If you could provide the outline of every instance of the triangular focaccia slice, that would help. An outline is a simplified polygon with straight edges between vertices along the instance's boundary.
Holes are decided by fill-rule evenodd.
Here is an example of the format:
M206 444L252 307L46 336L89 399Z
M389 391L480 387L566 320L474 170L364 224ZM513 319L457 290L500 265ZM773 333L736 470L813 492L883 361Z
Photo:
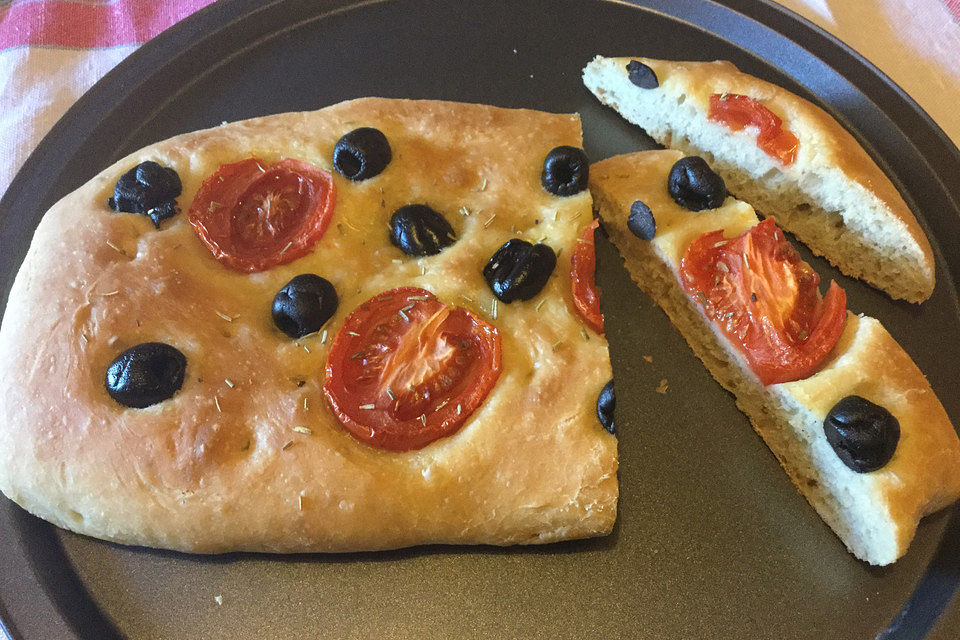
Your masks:
M683 153L668 150L643 152L614 157L591 165L590 187L602 221L636 283L659 304L715 378L736 396L738 406L745 412L795 484L855 556L872 564L887 565L905 553L921 517L954 501L960 494L960 442L941 404L914 363L876 319L848 313L839 340L816 371L796 381L763 385L741 352L705 314L698 295L685 292L678 269L689 246L702 235L720 229L728 240L759 224L752 207L729 196L721 207L694 212L678 205L668 191L668 174ZM900 435L890 460L874 471L858 472L845 464L828 441L824 421L840 400L856 395L886 409L899 423ZM649 241L651 225L633 225L642 235L631 233L628 220L637 200L647 205L656 228Z
M929 242L903 198L854 138L823 110L784 89L739 71L729 62L679 62L639 58L606 58L599 55L583 69L584 84L605 104L612 107L629 121L640 126L660 144L706 158L724 180L732 193L754 205L761 214L775 216L780 225L848 275L862 279L895 297L918 303L930 297L934 288L934 262Z
M0 489L17 504L63 528L114 541L197 552L256 551L290 552L372 550L428 543L536 543L607 534L615 521L618 491L616 439L598 420L597 397L611 377L606 341L578 316L571 295L570 258L592 213L587 189L565 197L548 192L540 182L546 156L555 146L581 146L579 117L444 102L360 99L313 112L284 114L235 123L166 140L127 156L57 203L43 219L12 290L0 334ZM195 213L223 246L260 233L282 233L292 192L330 194L331 178L336 200L322 236L312 247L295 242L262 250L268 260L288 251L302 258L250 274L230 268L213 256L187 218ZM105 390L105 376L118 355L136 344L163 342L181 351L187 364L181 388L146 408L124 407ZM528 299L497 303L483 272L500 246L514 238L547 245L558 258L550 279ZM283 333L270 314L277 292L297 274L316 274L331 282L339 299L335 314L319 329L297 340ZM144 160L176 170L182 183L178 214L158 206L142 215L112 211L107 205L119 178ZM376 441L382 430L364 427L364 410L381 414L402 401L406 424L464 421L451 434L429 442L382 440L400 451L376 446L346 430L324 393L328 365L337 368L341 386L332 392L361 435ZM299 183L278 178L274 195L240 205L247 227L218 232L214 215L230 203L216 194L220 179L249 170L276 177L273 165L285 157L300 164ZM383 133L393 155L373 154L367 166L346 156L345 170L373 177L348 181L333 166L334 145L347 133L368 126ZM426 204L446 220L453 233L430 236L436 222L408 216L401 241L415 249L439 242L442 250L432 255L411 256L391 241L393 212L407 204ZM396 303L386 291L414 287L380 325L365 324L369 310ZM488 393L476 392L476 353L484 354L484 375L501 365ZM368 389L383 381L375 398L348 397L355 389ZM218 166L248 160L247 164L217 175ZM332 366L331 345L349 350Z

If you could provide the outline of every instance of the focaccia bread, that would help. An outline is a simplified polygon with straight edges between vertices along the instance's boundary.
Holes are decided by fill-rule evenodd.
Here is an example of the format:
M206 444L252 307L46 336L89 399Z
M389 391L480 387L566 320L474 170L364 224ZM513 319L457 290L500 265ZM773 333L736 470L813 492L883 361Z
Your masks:
M27 510L61 527L111 541L196 552L256 551L285 552L376 550L430 543L507 545L546 542L607 534L615 521L618 490L616 438L598 421L597 396L611 377L606 341L577 315L571 296L570 258L591 215L591 198L586 189L561 197L542 185L545 157L557 146L581 147L579 117L467 104L368 98L342 103L321 110L264 117L179 136L139 150L104 170L45 214L13 287L0 333L0 490ZM446 313L469 319L488 342L497 334L499 376L459 427L443 438L383 448L348 431L332 407L328 367L373 366L389 339L330 364L331 345L347 347L357 334L342 325L376 307L397 287L421 288L385 327L415 324L417 356L389 375L432 384L428 393L459 383L460 359L446 380L416 366L485 349L479 342L452 341ZM199 233L224 243L285 224L270 217L296 189L334 199L329 219L310 228L320 239L261 250L282 263L270 268L216 258ZM484 273L496 251L512 238L547 245L557 257L552 274L529 299L498 302ZM105 384L130 382L118 356L136 344L169 344L185 358L182 383L167 399L108 394ZM292 338L273 320L277 292L299 274L316 274L332 284L339 302L331 318L302 337ZM241 166L276 177L283 162L301 172L243 214L257 224L220 233L205 216L228 204L210 195ZM125 206L117 180L146 160L176 171L183 186L175 206L152 207L142 215L111 210ZM333 166L334 147L347 133L367 126L383 132L392 153L379 173L347 166L363 179L348 180ZM423 250L422 227L395 228L394 212L408 204L427 204L453 228L437 246ZM412 399L432 405L410 421L465 415L458 397L445 406L411 382ZM466 409L473 390L456 388ZM421 304L436 314L417 320ZM340 409L354 415L373 404Z
M695 212L677 204L668 189L668 175L683 153L669 150L643 152L613 157L591 166L590 187L603 223L633 278L662 308L715 378L729 391L785 469L792 481L855 556L872 564L885 565L897 560L907 549L921 517L953 502L960 494L960 443L945 411L916 365L877 320L847 312L837 343L813 371L797 380L764 385L741 351L705 313L703 305L712 294L686 292L679 267L692 243L705 234L722 229L724 238L713 243L720 246L759 224L752 207L729 196L720 206ZM855 395L885 409L899 422L899 435L890 459L873 471L856 471L844 462L827 438L825 420L842 399ZM639 236L627 224L633 210L649 211L646 225L633 224ZM764 302L760 287L751 305Z
M609 58L598 56L584 68L583 82L600 100L643 129L660 144L705 158L726 182L731 192L754 205L761 214L776 216L777 223L850 276L860 278L895 297L918 303L930 297L935 286L934 263L930 245L918 222L892 183L851 135L824 110L782 88L739 71L731 62L679 62L639 58Z

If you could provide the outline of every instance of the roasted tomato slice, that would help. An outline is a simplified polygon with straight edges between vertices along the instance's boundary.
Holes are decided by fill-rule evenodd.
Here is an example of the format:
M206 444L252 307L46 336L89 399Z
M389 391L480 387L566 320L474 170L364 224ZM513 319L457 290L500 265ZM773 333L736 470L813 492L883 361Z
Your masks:
M501 343L498 330L464 309L446 305L425 289L404 287L385 292L366 301L350 314L334 339L328 358L324 391L329 404L345 428L358 439L380 448L399 451L420 448L457 430L484 400L499 376L501 364Z
M723 124L733 130L739 131L749 125L758 128L757 143L760 149L785 166L792 164L796 158L799 142L796 136L788 130L783 128L782 120L766 107L755 99L744 95L724 93L710 95L708 119Z
M604 323L599 304L599 297L595 281L595 272L596 260L594 240L594 232L598 227L599 221L595 218L592 223L586 227L577 241L577 245L571 257L571 275L573 299L575 308L587 324L595 331L600 334L604 334Z
M307 254L325 232L332 214L335 200L335 188L330 174L302 161L287 158L269 166L254 157L234 163L223 165L201 185L189 210L189 219L201 240L224 266L240 272L262 271L294 260Z
M846 293L833 281L823 299L819 292L819 276L803 261L772 219L768 218L751 229L732 239L725 239L721 230L701 235L688 248L681 262L680 272L685 291L699 302L705 313L731 342L738 346L764 385L803 379L814 372L836 343L842 331L846 316Z

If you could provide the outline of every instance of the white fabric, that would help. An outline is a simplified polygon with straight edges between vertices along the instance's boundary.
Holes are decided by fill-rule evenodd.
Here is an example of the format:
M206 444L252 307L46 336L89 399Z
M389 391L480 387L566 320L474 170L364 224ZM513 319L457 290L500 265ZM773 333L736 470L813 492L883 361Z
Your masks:
M42 138L74 102L109 70L139 46L134 44L101 49L64 49L48 47L19 47L0 51L0 150L0 193L4 192L19 168Z
M948 7L948 0L780 0L781 4L793 10L839 38L877 66L910 95L939 125L956 145L960 145L960 23Z

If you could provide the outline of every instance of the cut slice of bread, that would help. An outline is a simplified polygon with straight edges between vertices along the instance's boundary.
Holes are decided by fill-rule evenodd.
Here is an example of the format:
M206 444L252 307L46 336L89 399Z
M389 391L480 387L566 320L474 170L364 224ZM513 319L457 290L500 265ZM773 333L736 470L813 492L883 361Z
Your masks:
M667 175L682 153L669 150L643 152L611 158L590 166L590 187L604 227L621 253L633 278L662 308L712 374L729 391L785 469L792 481L855 556L876 566L892 563L906 551L921 517L953 502L960 494L960 441L944 410L920 370L877 320L849 313L840 340L816 373L799 381L763 386L742 355L704 314L699 304L685 293L678 276L679 264L688 245L703 233L723 228L727 237L735 236L759 223L752 207L731 197L718 209L692 212L677 205L667 191ZM884 467L869 473L857 473L844 464L827 441L822 423L839 399L856 394L888 409L899 421L901 433L894 455ZM657 230L651 242L639 238L626 225L632 204L639 199L651 209Z
M929 242L901 195L854 138L823 110L784 89L739 71L731 62L677 62L638 58L608 58L597 56L583 71L583 83L605 104L612 107L629 121L640 126L660 144L705 158L724 179L730 192L752 203L762 214L775 216L780 225L848 275L862 279L898 299L922 303L934 290L934 262ZM795 162L784 166L758 147L756 126L735 131L708 118L711 94L749 95L775 114L799 141ZM634 59L655 72L660 86L650 89L641 88L630 81L627 66Z

